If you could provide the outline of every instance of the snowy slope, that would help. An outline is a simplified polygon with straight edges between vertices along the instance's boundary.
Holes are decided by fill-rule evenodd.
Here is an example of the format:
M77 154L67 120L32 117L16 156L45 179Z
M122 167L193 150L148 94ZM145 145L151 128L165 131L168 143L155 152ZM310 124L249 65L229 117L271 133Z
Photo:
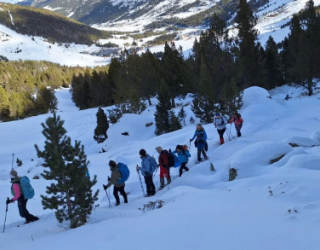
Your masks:
M145 148L149 154L157 156L155 149L158 145L172 149L178 144L187 144L194 132L195 126L189 123L181 130L157 137L154 134L154 126L144 127L146 123L154 120L154 106L150 107L141 115L126 115L108 130L109 139L102 145L97 145L93 139L93 132L96 121L96 109L78 111L71 101L68 89L62 89L57 92L59 103L59 114L65 122L65 126L72 140L81 140L91 163L89 167L91 175L98 174L97 189L107 182L107 176L111 174L107 165L111 158L126 163L131 170L131 176L125 187L129 193L129 204L122 204L118 207L108 208L108 203L105 193L101 190L99 196L100 207L96 208L86 225L74 230L67 230L57 225L53 212L42 210L40 195L45 193L45 186L49 184L43 179L31 181L36 190L36 197L28 202L29 211L40 217L40 221L17 228L23 221L18 214L16 204L9 204L6 233L0 235L0 249L68 249L72 250L139 249L163 249L174 250L178 249L261 250L315 250L319 249L320 208L320 145L320 120L315 110L319 109L320 94L310 97L301 96L301 90L285 86L272 91L272 99L267 98L268 92L255 86L244 91L244 108L240 111L244 120L243 137L230 141L225 133L226 144L218 145L218 135L211 123L204 126L208 135L209 151L209 161L195 165L196 151L192 144L190 151L192 155L189 163L190 171L179 178L177 169L172 169L172 184L151 198L142 198L142 193L135 167L140 162L138 152L140 148ZM11 168L12 153L24 162L22 167L13 166L22 175L26 174L31 178L43 170L33 148L35 143L42 147L44 139L40 124L50 115L41 115L23 120L0 124L0 200L4 201L10 195L9 172ZM143 213L137 209L149 202L159 199L164 200L164 208ZM238 169L238 177L234 182L228 182L228 170L231 166ZM303 146L293 148L289 146L288 142L298 143ZM188 113L186 120L193 116L189 106L185 107ZM272 165L269 161L284 155L282 159ZM289 101L283 100L287 93L293 96ZM214 164L216 172L210 171L210 162ZM107 153L99 154L102 146L106 149ZM183 101L177 99L178 103L191 101L190 97ZM159 186L158 172L154 183ZM129 132L130 136L122 136L121 132ZM4 217L4 206L0 216ZM235 130L229 127L233 134Z
M88 55L79 53L84 51L88 52L92 52L99 49L93 45L89 47L85 45L72 44L68 49L63 45L61 46L47 42L43 37L31 37L19 34L3 25L0 24L0 55L6 56L10 60L44 60L69 66L96 66L105 65L110 63L110 58L101 57ZM12 20L14 21L14 16Z

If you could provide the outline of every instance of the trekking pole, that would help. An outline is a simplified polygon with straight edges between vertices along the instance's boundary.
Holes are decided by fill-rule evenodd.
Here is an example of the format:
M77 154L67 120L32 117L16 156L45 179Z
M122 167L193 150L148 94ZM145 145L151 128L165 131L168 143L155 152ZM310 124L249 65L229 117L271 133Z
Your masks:
M112 207L109 195L108 194L107 190L105 190L109 203L109 208L113 208ZM110 188L109 191L110 193Z
M142 190L143 194L144 197L145 195L144 188L142 182L141 177L138 169L137 171L139 178Z
M14 152L12 155L12 169L13 171L14 158Z
M3 230L3 234L5 231L5 227L7 215L8 209L8 204L6 204L6 210L4 223ZM9 200L8 196L7 198L7 202Z
M153 176L153 180L154 178L155 177L159 167L158 166Z
M229 137L230 142L232 139L236 141L236 138L231 134L231 130L229 130L226 126L227 132L230 134L228 135Z

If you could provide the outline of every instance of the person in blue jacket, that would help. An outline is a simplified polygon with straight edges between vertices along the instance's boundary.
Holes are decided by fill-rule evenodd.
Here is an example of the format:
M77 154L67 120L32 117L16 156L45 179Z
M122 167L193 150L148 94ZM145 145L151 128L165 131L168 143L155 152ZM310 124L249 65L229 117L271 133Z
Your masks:
M191 156L189 152L185 147L181 145L177 145L176 148L176 150L171 153L173 154L177 154L179 160L181 164L180 168L179 169L179 176L180 178L184 170L189 171L189 168L185 165L188 163L189 159Z
M153 180L153 174L156 169L157 169L158 165L154 158L152 157L148 154L147 153L145 149L141 149L139 152L139 153L141 160L141 167L138 166L136 167L137 171L141 171L141 173L144 177L147 191L146 197L149 197L155 195L156 192L155 187Z
M208 158L205 151L205 144L207 139L207 135L204 129L201 124L198 124L196 128L196 130L192 139L190 139L190 142L194 140L196 137L195 145L197 148L197 154L198 162L200 162L202 161L201 156L201 152L203 155L205 160L209 159Z

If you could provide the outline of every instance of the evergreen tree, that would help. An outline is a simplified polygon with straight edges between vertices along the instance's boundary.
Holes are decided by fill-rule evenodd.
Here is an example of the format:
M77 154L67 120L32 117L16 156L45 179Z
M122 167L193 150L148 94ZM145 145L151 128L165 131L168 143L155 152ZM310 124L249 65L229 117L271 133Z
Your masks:
M275 42L271 36L270 36L266 44L265 54L266 58L265 57L266 81L266 89L271 89L276 87L277 86L281 86L283 83L281 74L280 69L279 58L277 46Z
M165 82L163 81L158 92L158 104L156 105L155 120L156 131L155 132L156 135L160 135L165 133L170 132L170 122L169 111L171 108L171 104L170 100L169 89Z
M212 78L208 69L205 63L204 59L202 59L199 81L199 92L194 95L192 110L196 117L199 118L201 123L211 123L213 120L214 114L217 110L216 109L216 105L217 101L216 96L216 89L213 87L215 86L212 81Z
M178 117L177 117L173 111L169 111L169 132L175 131L181 129L182 127Z
M102 143L103 142L108 138L107 133L107 131L109 127L109 125L107 117L103 109L99 107L97 114L96 113L97 119L97 126L94 131L94 138L98 143Z
M178 118L181 123L183 120L184 125L186 125L186 123L185 119L187 115L187 114L184 109L184 106L182 105L180 110L178 114Z
M240 0L238 9L235 21L237 23L238 33L237 42L239 45L239 53L238 57L239 61L239 66L242 71L241 78L241 82L242 86L246 87L255 86L260 86L261 74L261 69L258 62L260 61L259 56L259 47L256 43L258 39L258 31L254 28L257 23L257 17L253 13L251 9L247 0Z
M70 227L75 228L85 224L87 220L87 215L91 214L92 209L95 202L98 198L98 189L93 196L92 187L97 183L96 175L92 181L86 176L88 163L83 144L82 146L80 141L75 141L74 147L71 142L71 138L66 135L67 130L63 127L64 121L60 121L60 117L55 115L46 119L46 124L42 123L43 130L43 134L46 138L44 150L42 152L36 144L35 146L39 158L43 158L44 162L43 166L49 169L44 171L41 175L47 180L53 181L46 191L47 195L41 195L43 205L44 209L51 209L56 210L55 215L60 224L64 221L70 221Z

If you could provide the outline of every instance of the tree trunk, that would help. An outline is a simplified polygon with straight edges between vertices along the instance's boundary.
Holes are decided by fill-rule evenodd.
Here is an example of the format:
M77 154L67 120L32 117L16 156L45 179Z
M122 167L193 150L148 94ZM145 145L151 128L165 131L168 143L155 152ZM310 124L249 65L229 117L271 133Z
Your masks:
M175 98L171 98L171 105L172 107L170 108L175 108L176 107L175 102Z
M67 205L68 209L68 215L70 219L70 226L71 228L75 228L74 221L74 219L72 217L72 212L71 201L68 190L66 192ZM66 181L65 175L64 174L63 177L65 183Z
M150 107L151 106L152 106L151 98L149 97L147 99Z

